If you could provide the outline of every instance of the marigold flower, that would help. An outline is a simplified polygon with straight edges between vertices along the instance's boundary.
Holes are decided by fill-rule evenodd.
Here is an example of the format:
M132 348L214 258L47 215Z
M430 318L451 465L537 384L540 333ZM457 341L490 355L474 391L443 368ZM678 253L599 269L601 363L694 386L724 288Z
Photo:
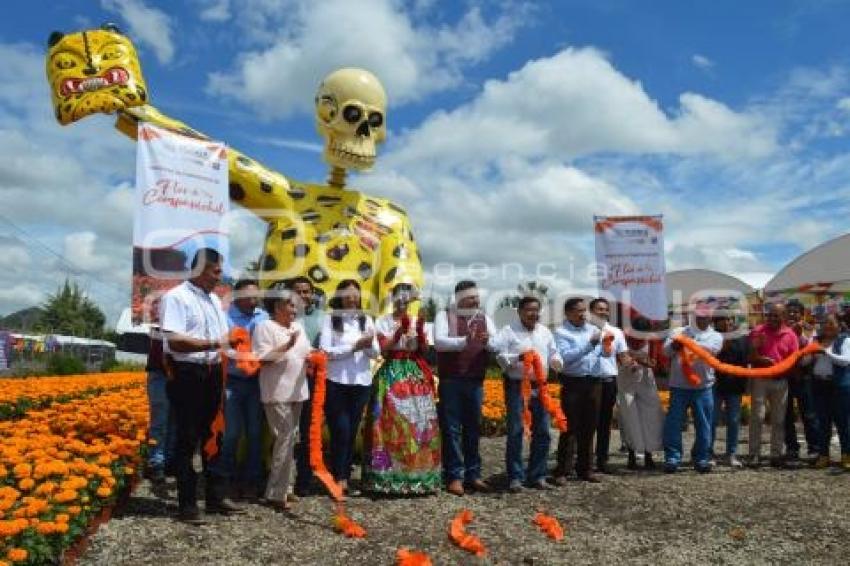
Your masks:
M54 500L59 503L65 503L73 501L77 499L78 495L77 491L68 489L66 489L54 495Z
M108 487L102 486L103 487L99 487L96 491L96 495L101 498L107 498L112 494L112 490Z
M20 480L18 484L19 489L23 491L30 491L35 485L35 481L31 478L25 478Z
M11 548L7 554L7 558L13 562L21 562L26 560L28 556L27 550L20 548Z

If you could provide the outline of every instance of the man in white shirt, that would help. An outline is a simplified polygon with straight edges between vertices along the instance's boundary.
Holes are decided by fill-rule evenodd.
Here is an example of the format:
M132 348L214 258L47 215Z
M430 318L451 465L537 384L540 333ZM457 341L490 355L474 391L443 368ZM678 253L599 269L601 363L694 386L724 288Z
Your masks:
M717 356L722 349L723 337L711 327L711 310L705 305L696 305L693 324L673 331L664 343L664 354L670 358L670 402L664 424L663 435L665 458L664 469L666 473L673 473L677 471L683 457L682 440L682 431L688 407L693 413L696 438L691 452L695 469L700 473L711 472L710 455L711 426L714 412L713 395L713 385L715 381L715 370L700 360L693 361L693 370L699 378L699 383L690 383L681 367L681 344L672 339L680 334L688 336L713 356Z
M610 435L614 408L617 396L617 387L616 380L620 365L627 366L633 364L628 355L628 347L623 332L610 324L610 305L607 299L599 297L589 302L590 322L600 330L602 338L602 343L599 347L599 354L591 374L599 379L601 383L601 398L596 443L596 470L601 473L610 473L607 464L609 453ZM606 337L610 342L610 347L605 345Z
M442 452L444 476L447 491L458 496L464 495L464 485L476 491L487 492L491 487L481 479L481 460L479 451L480 425L483 397L483 383L488 359L487 350L491 338L496 339L492 320L481 310L477 286L472 280L459 281L455 287L455 304L448 309L439 311L436 315L434 325L435 347L437 354L439 385L439 409L442 438Z
M223 374L219 351L230 347L227 320L218 296L212 292L222 277L222 257L215 249L203 248L198 251L192 261L192 277L169 291L163 296L160 305L160 323L163 333L163 349L171 360L173 375L167 386L169 401L174 409L177 437L175 460L178 488L179 519L190 524L202 523L196 499L197 474L192 463L194 453L199 444L203 446L212 435L211 426L222 404ZM224 481L210 472L206 455L202 449L202 459L206 476L206 512L211 513L230 514L240 510L224 497Z
M557 372L562 369L563 363L550 330L539 322L541 304L539 299L527 296L520 299L517 310L518 319L502 328L497 339L498 361L505 374L504 384L507 413L507 430L506 463L510 492L521 492L524 480L530 488L550 489L551 485L546 482L546 464L550 445L549 416L540 402L537 387L533 385L529 408L532 414L531 446L527 471L523 470L522 463L523 424L522 420L523 406L521 387L524 372L522 354L533 349L540 357L546 374L550 366Z

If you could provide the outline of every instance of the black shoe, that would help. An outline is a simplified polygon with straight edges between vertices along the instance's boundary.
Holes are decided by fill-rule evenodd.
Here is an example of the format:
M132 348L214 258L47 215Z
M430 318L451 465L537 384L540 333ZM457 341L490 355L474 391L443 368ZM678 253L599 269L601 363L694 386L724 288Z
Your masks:
M671 463L665 463L664 466L664 473L668 474L672 474L677 472L678 470L678 465Z
M164 484L166 480L166 476L163 468L159 467L149 468L145 470L145 476L152 484L156 485L160 485Z
M578 476L581 481L591 483L602 483L599 477L591 473L587 473L585 474L581 474Z
M240 507L235 505L228 499L225 498L217 501L207 501L205 509L206 513L210 514L232 515L244 513L244 510Z
M787 449L786 456L787 460L798 460L800 455L798 450Z
M608 475L613 474L613 472L606 462L597 462L596 469L599 473Z
M177 520L186 524L197 526L206 524L206 522L201 514L200 510L196 507L191 507L189 508L181 509L178 513Z
M703 474L710 473L712 470L712 466L708 465L695 465L695 470L700 473Z
M308 486L298 486L294 488L294 494L297 496L302 498L312 496L312 489Z
M656 469L656 465L654 461L651 453L647 452L645 455L644 465L645 469L652 470Z
M627 469L632 470L637 470L638 466L635 452L630 450L628 454L628 458Z

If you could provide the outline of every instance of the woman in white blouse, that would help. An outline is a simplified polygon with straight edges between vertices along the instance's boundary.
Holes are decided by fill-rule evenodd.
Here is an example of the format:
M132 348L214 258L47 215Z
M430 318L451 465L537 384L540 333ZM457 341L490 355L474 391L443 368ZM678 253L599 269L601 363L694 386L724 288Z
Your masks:
M362 311L360 285L354 280L343 280L337 287L334 297L330 300L331 314L325 317L319 341L320 347L328 355L327 384L325 412L330 432L331 473L346 493L352 494L348 484L350 477L355 441L363 413L371 395L372 383L371 360L379 355L379 350L373 320Z
M307 358L311 350L305 331L295 319L297 311L290 291L275 291L265 298L265 307L272 319L260 322L253 331L252 340L253 349L261 363L259 376L261 398L270 428L275 440L270 471L265 496L266 502L277 510L288 511L291 506L287 498L294 457L294 446L297 438L298 426L302 403L308 400L309 394L306 372Z
M816 338L823 347L821 352L805 356L801 361L802 366L812 366L812 393L820 431L819 455L815 463L816 468L827 468L830 464L829 453L833 424L837 430L841 452L841 467L850 471L850 336L840 333L841 327L836 315L828 315L822 325Z

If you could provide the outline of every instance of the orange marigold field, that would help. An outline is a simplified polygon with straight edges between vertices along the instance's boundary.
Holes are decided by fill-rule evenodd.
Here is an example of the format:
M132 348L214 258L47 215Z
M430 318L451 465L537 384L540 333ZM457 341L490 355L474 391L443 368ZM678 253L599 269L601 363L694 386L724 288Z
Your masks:
M28 410L42 408L56 402L65 402L72 399L99 394L106 391L116 390L139 385L144 382L145 377L143 372L118 372L114 373L86 374L57 377L47 377L23 379L0 379L0 420L24 415Z
M121 489L128 485L142 459L148 423L148 409L143 372L124 376L124 389L28 411L22 419L0 421L0 554L6 561L33 564L53 563L59 561L63 552L85 533L91 521L112 505ZM29 380L46 382L31 387L28 391L44 390L45 383L66 383L70 389L80 391L80 376L73 379L44 378ZM92 383L112 383L112 374L88 376Z

